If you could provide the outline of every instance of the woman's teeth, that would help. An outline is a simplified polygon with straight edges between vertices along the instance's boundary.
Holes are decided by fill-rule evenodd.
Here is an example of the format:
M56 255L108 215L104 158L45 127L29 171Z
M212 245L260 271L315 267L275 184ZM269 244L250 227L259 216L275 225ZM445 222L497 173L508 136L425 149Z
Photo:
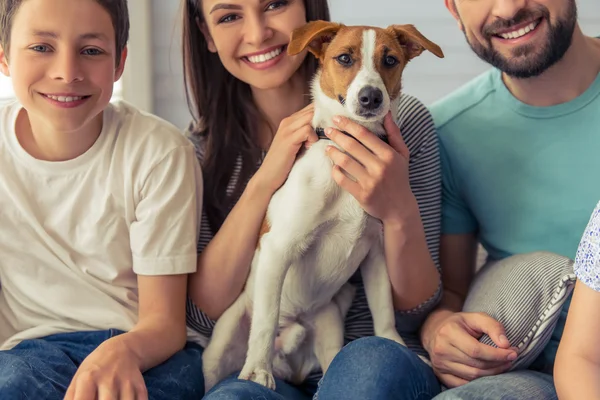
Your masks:
M63 102L72 102L80 100L84 98L84 96L78 96L74 97L70 96L58 96L46 95L47 97L56 101Z
M518 30L513 31L511 32L499 34L497 35L505 39L515 39L523 36L535 29L540 22L539 20L533 22L527 26Z
M263 54L254 56L248 56L247 59L252 63L260 63L265 62L274 58L281 54L283 50L283 47L274 50L268 53Z

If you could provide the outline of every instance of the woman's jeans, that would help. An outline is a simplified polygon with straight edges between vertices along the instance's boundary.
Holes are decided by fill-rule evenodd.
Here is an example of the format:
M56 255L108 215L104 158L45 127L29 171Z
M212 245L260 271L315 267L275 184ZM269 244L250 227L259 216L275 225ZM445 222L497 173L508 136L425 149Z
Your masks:
M369 337L356 340L346 345L334 359L325 375L316 387L307 385L295 386L276 379L276 390L272 391L251 381L237 380L237 373L214 386L204 399L211 400L246 399L261 400L307 400L312 398L320 400L362 400L377 399L412 400L431 399L440 392L440 386L431 368L407 348L389 340L377 337Z

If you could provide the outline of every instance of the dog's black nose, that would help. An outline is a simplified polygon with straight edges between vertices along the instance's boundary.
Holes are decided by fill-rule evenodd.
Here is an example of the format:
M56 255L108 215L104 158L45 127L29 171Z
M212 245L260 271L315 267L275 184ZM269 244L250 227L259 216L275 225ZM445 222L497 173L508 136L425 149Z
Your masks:
M377 108L382 104L383 100L383 94L381 90L377 88L370 86L366 86L361 89L358 94L360 105L364 108L369 110L373 110Z

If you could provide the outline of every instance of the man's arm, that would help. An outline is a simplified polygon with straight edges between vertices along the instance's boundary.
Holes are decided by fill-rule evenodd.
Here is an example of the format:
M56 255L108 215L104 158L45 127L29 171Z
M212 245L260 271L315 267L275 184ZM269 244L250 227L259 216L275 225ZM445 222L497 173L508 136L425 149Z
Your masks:
M517 355L515 351L509 348L510 345L504 334L504 329L498 321L483 313L463 313L461 310L474 275L477 249L477 240L474 234L442 235L440 257L444 293L440 306L429 315L421 331L421 337L424 347L428 351L437 376L448 388L462 385L479 377L499 374L508 369L512 360L516 359ZM498 348L482 344L478 340L484 333L489 335Z
M562 399L600 399L600 349L597 345L597 339L600 332L600 292L595 291L578 280L575 288L562 338L558 349L554 371L554 378L558 396Z
M432 312L426 320L421 330L421 339L425 347L431 342L435 329L444 319L461 310L474 275L477 250L477 239L475 234L470 233L468 234L442 235L440 245L440 262L442 274L443 294L442 299L437 309Z

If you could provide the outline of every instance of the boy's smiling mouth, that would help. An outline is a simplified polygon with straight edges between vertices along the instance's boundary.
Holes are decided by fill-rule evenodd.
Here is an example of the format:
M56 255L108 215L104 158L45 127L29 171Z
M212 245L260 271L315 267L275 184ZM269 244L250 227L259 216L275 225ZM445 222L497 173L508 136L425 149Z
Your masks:
M76 107L82 104L92 96L90 95L82 95L71 93L49 94L41 93L39 94L53 104L57 105L61 107L70 108Z

